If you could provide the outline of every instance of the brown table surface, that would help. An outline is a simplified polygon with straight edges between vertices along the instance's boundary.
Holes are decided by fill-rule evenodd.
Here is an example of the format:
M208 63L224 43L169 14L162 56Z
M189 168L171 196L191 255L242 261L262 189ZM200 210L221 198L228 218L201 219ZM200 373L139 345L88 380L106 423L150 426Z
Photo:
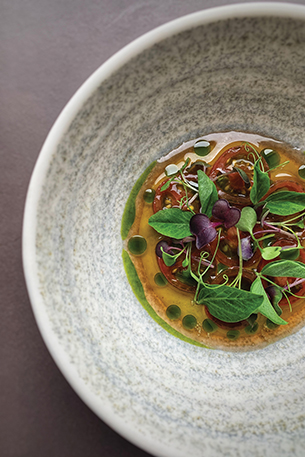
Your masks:
M61 110L79 87L94 70L125 45L146 32L170 20L201 9L232 3L224 0L0 0L0 196L1 208L0 231L1 308L0 337L0 457L95 457L99 456L142 457L150 455L128 442L99 419L79 398L64 378L46 349L34 319L25 284L22 266L21 249L22 220L26 193L32 171L44 139ZM305 5L305 0L293 1Z

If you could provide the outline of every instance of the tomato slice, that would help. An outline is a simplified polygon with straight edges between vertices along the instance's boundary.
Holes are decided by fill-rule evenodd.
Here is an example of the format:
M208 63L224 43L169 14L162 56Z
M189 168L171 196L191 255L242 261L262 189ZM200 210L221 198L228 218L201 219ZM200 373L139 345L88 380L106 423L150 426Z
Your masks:
M165 191L161 191L162 186L171 178L166 178L168 179L163 180L156 190L155 197L153 203L153 209L154 213L165 208L174 207L179 207L179 203L181 199L185 194L183 187L178 185L177 183L171 182L169 186Z
M169 283L178 289L187 292L194 292L197 286L196 280L191 277L187 274L188 268L183 266L182 263L185 258L186 257L182 254L176 261L174 265L170 266L166 266L162 258L158 257L157 259L159 267L161 271ZM197 275L199 263L200 263L200 251L194 247L193 247L191 255L191 268L193 272ZM207 251L209 254L208 258L204 260L211 261L213 252L211 245L206 245L202 251ZM210 276L216 268L210 268L207 273L207 276ZM201 273L207 267L201 263Z
M245 172L251 183L253 178L253 160L243 145L230 148L222 153L216 161L211 169L209 176L214 182L218 190L219 197L227 200L231 203L245 206L251 204L249 195L250 193L250 186L248 187L238 172L234 171L232 167L237 167Z

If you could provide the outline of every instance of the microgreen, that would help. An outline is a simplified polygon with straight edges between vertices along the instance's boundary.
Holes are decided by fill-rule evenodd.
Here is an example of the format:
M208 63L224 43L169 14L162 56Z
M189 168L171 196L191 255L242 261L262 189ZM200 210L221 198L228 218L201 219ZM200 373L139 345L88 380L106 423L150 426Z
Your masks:
M240 218L236 225L237 228L242 231L251 233L252 235L253 229L254 227L257 222L257 216L256 212L252 207L248 206L243 208L242 207Z
M279 191L273 193L266 198L264 202L266 207L272 214L285 216L294 214L304 210L305 206L305 193L302 193L290 191Z
M270 179L267 173L261 170L261 159L259 159L255 162L254 166L253 185L250 192L250 197L251 201L254 205L258 203L264 196L268 191L270 187Z
M209 217L211 217L214 204L217 202L218 198L217 188L213 182L202 170L197 170L198 182L198 187L199 197L201 205L201 212Z
M256 311L259 312L276 324L281 325L285 325L288 323L285 321L280 317L278 315L272 305L264 288L260 277L257 277L253 282L251 286L251 292L258 295L263 297L263 299L261 303L258 307Z
M288 277L301 278L305 278L305 264L297 261L287 260L279 260L265 265L261 271L261 275L276 277Z
M192 235L192 233L190 230L190 220L194 214L188 211L183 211L178 208L167 208L169 209L161 210L150 217L148 221L149 225L155 229L159 233L165 236L177 239L181 239Z

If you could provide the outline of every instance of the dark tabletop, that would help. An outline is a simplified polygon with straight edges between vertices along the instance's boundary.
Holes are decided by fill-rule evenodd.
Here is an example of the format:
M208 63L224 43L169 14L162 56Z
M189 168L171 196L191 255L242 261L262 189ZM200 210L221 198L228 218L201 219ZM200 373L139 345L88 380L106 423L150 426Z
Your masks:
M118 50L144 33L170 20L201 9L233 2L223 0L0 0L0 199L1 207L0 230L0 281L1 285L0 358L0 457L102 457L143 457L149 455L126 441L98 418L79 398L64 378L46 349L34 319L27 293L22 269L21 246L22 219L26 193L32 171L45 137L62 109L74 93L90 74ZM305 5L305 0L294 1Z

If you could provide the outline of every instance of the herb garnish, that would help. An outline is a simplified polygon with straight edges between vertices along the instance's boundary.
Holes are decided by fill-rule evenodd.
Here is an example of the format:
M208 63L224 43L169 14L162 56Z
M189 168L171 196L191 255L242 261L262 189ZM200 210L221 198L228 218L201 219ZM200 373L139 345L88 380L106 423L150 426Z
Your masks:
M158 256L162 258L165 266L173 266L179 260L183 269L178 273L196 284L194 303L200 306L204 305L215 318L227 323L235 323L252 318L253 314L259 313L277 325L287 325L286 321L280 317L282 311L280 306L281 300L286 299L290 307L289 296L297 296L292 289L305 281L305 264L296 260L303 247L298 236L297 232L304 229L305 205L305 193L279 189L274 190L269 176L270 168L265 170L264 160L252 146L251 152L248 145L246 149L253 158L253 176L249 176L246 172L235 165L232 170L238 173L249 193L251 204L240 209L231 205L226 199L218 197L217 182L221 175L212 181L208 176L209 170L205 163L197 171L197 181L191 181L186 178L185 171L190 162L188 158L180 169L174 164L167 166L167 179L161 187L161 192L167 191L173 183L179 184L185 191L178 207L165 208L156 212L148 222L157 232L169 238L169 243L163 240L158 243L156 250ZM230 280L224 269L222 273L223 283L217 284L211 282L211 271L214 267L213 263L219 249L221 237L230 229L234 229L237 237L237 253L239 257L239 264L237 276ZM242 283L244 263L249 261L258 250L266 264L259 270L253 269L254 279L249 290L245 290ZM199 251L196 269L192 263L192 256L195 249ZM283 285L276 284L273 278L286 278L287 282ZM197 207L201 210L194 211L193 201L198 201ZM275 236L281 236L279 244ZM214 252L208 251L213 244ZM294 215L289 219L284 217ZM278 220L275 216L282 216ZM277 167L285 164L276 164Z

